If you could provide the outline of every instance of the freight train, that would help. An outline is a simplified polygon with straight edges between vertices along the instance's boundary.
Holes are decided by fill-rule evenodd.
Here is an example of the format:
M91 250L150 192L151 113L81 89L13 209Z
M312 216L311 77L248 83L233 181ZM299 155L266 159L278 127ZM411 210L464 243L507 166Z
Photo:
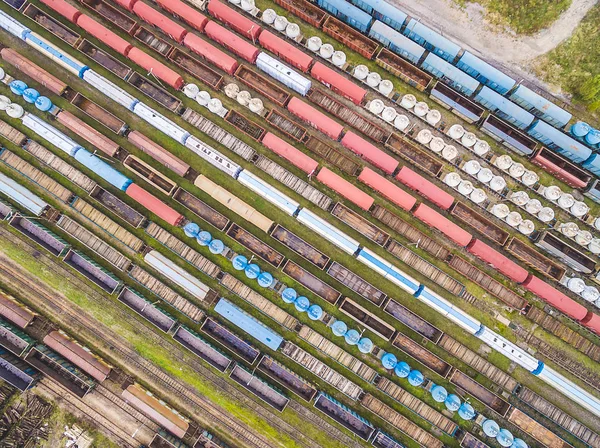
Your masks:
M342 250L355 256L359 261L382 275L419 300L423 302L490 346L596 415L600 416L600 400L498 334L492 331L470 316L368 249L360 247L358 242L305 208L300 208L297 203L281 193L273 195L277 190L256 177L258 184L243 183L253 190L267 191L273 205L296 217L301 223L315 231ZM80 78L103 94L130 110L161 132L187 147L207 161L235 179L244 171L241 167L211 148L158 112L148 106L96 72L40 37L18 21L4 13L0 15L0 26L35 49ZM134 199L160 216L164 216L167 222L178 225L184 217L134 184L119 173L114 173L100 164L102 172L108 173L107 180L126 192L133 187ZM72 141L59 139L66 154L82 152L82 160L95 162L93 156ZM600 318L591 312L579 316L583 324L593 328ZM191 144L186 145L189 139Z

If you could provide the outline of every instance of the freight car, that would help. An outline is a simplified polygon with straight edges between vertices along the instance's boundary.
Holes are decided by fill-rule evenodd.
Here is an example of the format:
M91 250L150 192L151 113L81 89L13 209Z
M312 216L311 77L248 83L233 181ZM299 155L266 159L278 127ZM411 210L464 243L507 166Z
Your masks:
M232 362L231 358L208 342L192 330L180 325L173 334L173 339L204 360L221 372L225 372L228 369Z
M320 391L314 403L314 407L318 409L344 427L365 440L369 440L370 437L375 430L372 424L333 398Z
M274 387L267 382L258 377L254 376L254 372L249 371L237 363L231 371L229 377L241 386L255 395L263 401L280 412L283 412L290 400L286 397Z
M317 393L317 389L310 383L303 378L268 356L264 354L259 363L257 368L261 371L284 387L285 387L307 402L311 402Z
M63 256L69 245L68 243L41 224L33 220L25 218L17 214L10 219L9 225L36 243L43 247L55 256L59 257Z

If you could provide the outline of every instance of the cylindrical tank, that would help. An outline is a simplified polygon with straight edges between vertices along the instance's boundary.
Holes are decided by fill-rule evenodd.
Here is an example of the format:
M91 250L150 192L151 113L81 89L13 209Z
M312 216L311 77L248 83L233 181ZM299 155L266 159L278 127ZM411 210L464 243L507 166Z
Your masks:
M11 100L6 96L4 95L0 95L0 109L1 111L5 111L8 106L9 105L11 104Z
M294 40L300 35L300 26L295 23L291 23L289 24L288 24L285 30L286 36L291 39Z
M406 115L400 114L398 115L397 115L394 121L394 127L395 127L401 131L403 131L409 126L410 122L409 118Z
M519 178L523 175L525 171L525 167L520 163L513 163L508 170L509 175L514 178L518 179Z
M473 146L474 146L477 141L476 135L471 132L466 132L461 138L461 144L466 147L469 148Z
M526 170L524 174L521 177L521 182L526 185L526 186L531 187L536 184L539 180L539 176L534 172L529 170Z
M584 202L576 201L570 209L571 214L572 214L577 217L581 218L585 216L589 211L589 207Z
M446 175L444 179L444 183L452 188L456 187L460 184L462 180L461 176L457 173L455 172L451 172Z
M255 7L255 3L254 0L241 0L240 5L241 3L241 7L244 11L248 12L252 11Z
M590 286L586 286L582 292L581 297L585 300L592 303L597 301L600 297L600 293L596 287Z
M458 190L460 194L467 196L471 194L471 193L474 189L472 182L471 182L467 180L463 180L458 186Z
M416 105L417 101L415 96L411 94L405 94L402 98L400 105L406 109L411 109Z
M499 176L494 176L489 183L489 187L495 192L499 192L503 191L506 186L506 181L503 177Z
M581 230L576 234L575 239L575 241L580 245L586 247L591 243L592 239L592 235L589 231L585 230Z
M262 15L262 21L268 25L272 25L274 22L277 16L276 12L272 9L265 9Z
M451 126L447 132L447 135L451 138L455 140L460 140L465 133L465 130L461 125L457 124Z
M385 107L384 102L378 99L375 99L370 102L368 107L370 112L374 113L373 114L377 115L381 114Z
M456 148L452 145L448 145L443 148L442 152L442 156L445 160L452 161L458 156L458 152Z
M481 170L481 166L479 162L476 160L468 160L464 165L462 169L470 175L474 176Z
M569 222L565 223L562 223L558 228L560 232L569 238L573 238L580 232L579 228L577 224L573 222Z
M385 107L381 114L381 116L385 121L390 123L393 122L397 115L397 114L396 110L392 107L387 106L389 107Z
M319 51L320 56L326 59L330 59L334 52L334 47L330 44L322 44L324 45L320 46Z
M264 108L262 100L258 98L253 98L249 103L248 108L254 113L259 113L264 110Z
M570 130L571 134L579 138L582 138L586 136L591 129L590 125L584 122L579 121L577 122L571 126Z
M183 89L183 93L189 98L194 99L199 92L199 87L195 84L191 83L186 85L185 85Z
M439 137L435 137L430 141L429 146L430 148L433 152L437 153L441 152L444 148L445 147L445 143L443 139Z
M6 112L9 117L14 118L21 118L24 114L24 109L21 105L14 103L10 103L6 108Z
M600 254L600 238L593 238L589 245L587 247L590 252L596 255Z
M498 203L493 206L491 211L493 215L501 219L503 219L507 217L510 212L510 211L509 207L505 204L501 203Z
M28 87L28 86L25 82L18 80L14 80L9 83L9 87L12 92L16 95L21 96L23 93Z
M44 112L49 112L54 106L52 102L49 98L44 96L39 96L35 103L36 108Z
M207 106L209 101L210 101L210 94L206 91L200 91L196 96L196 100L199 104L203 106Z
M35 103L35 102L40 95L40 93L35 89L31 88L27 88L23 93L23 98L26 102L31 104Z
M593 225L596 230L600 230L600 217L597 217L594 221Z
M574 197L570 194L566 193L561 194L561 195L557 201L558 206L564 209L569 209L574 205L575 201Z
M277 16L274 21L274 26L276 30L280 31L284 31L288 25L288 19L284 16Z
M525 208L528 212L534 215L537 215L542 208L542 206L541 202L537 199L531 199L526 203Z
M585 286L585 282L580 278L574 277L567 280L567 288L571 291L577 294L581 294L584 290L586 285Z
M247 91L243 90L245 91L240 91L237 96L237 102L243 106L248 106L249 103L251 99L251 94Z
M308 49L314 52L315 52L319 51L322 46L322 41L320 37L316 36L313 36L308 39L307 43Z
M416 140L420 143L426 145L432 140L433 136L430 130L426 129L422 129L417 135Z
M419 117L425 117L429 110L429 107L427 103L423 102L418 102L414 107L414 113Z
M511 227L516 227L520 225L522 223L523 219L520 213L519 213L515 211L509 213L505 220Z
M382 79L380 74L376 72L370 72L366 79L366 81L369 86L374 88L378 86Z
M213 113L218 114L222 109L223 108L221 100L217 98L212 98L208 103L208 109Z
M226 95L230 98L235 99L239 93L240 92L239 87L238 85L234 83L230 83L225 86L224 91Z
M441 113L436 109L433 109L429 110L426 116L426 120L430 125L435 126L438 124L441 119Z
M534 224L531 220L527 219L528 220L524 220L519 224L518 228L519 232L523 234L524 235L528 235L532 234L535 229L535 225Z
M553 185L544 189L543 194L545 198L553 202L557 201L561 196L562 192L560 188L557 186Z
M482 168L477 174L477 179L481 182L486 184L491 181L494 175L493 175L492 171L488 168Z
M494 160L494 165L500 169L504 171L508 170L513 164L514 163L512 159L509 155L501 155Z
M343 52L338 50L334 52L331 58L332 63L336 66L338 67L342 67L345 65L346 61L346 54Z
M517 191L510 195L509 200L519 206L524 206L530 199L528 194L524 191Z
M369 74L369 70L367 66L362 64L355 67L354 71L353 76L358 79L361 80L365 80Z
M545 222L549 222L553 220L555 216L554 210L549 207L543 207L540 211L537 216L540 221Z
M481 204L487 200L487 194L482 189L478 188L475 188L469 196L472 201L477 204Z
M378 87L380 93L386 97L392 93L394 87L392 82L387 79L383 79L385 80L382 80Z
M585 141L589 144L594 146L600 144L600 130L594 129L592 129L585 137Z
M0 69L0 81L4 79L5 75L5 72L3 68L1 66Z
M477 140L476 144L474 145L473 150L478 156L482 157L486 155L490 150L490 145L484 140Z

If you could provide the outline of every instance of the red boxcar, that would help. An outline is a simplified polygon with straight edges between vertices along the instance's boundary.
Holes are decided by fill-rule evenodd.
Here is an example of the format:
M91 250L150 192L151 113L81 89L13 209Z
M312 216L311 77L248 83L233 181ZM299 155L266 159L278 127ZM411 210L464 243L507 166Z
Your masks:
M64 17L68 20L73 23L77 23L77 18L82 15L82 12L70 4L63 0L41 0L41 2Z
M93 19L85 15L81 15L77 20L77 25L85 30L96 38L122 55L127 56L133 45L105 27Z
M0 315L7 319L20 328L23 329L29 325L37 315L25 307L20 305L12 299L0 292Z
M62 95L67 88L67 84L49 73L45 70L32 62L11 48L3 48L0 52L0 54L4 60L15 66L17 69L44 86L49 90L58 95Z
M128 58L155 76L175 89L178 90L184 85L184 78L176 72L143 51L137 48L132 48L128 55Z
M179 43L181 43L188 31L183 27L172 20L163 14L140 1L138 1L133 7L133 12L146 22L160 29L164 33Z
M190 166L141 133L137 131L133 131L128 134L127 137L130 142L139 149L159 162L164 166L179 175L183 177L189 172Z
M421 176L404 165L396 176L396 179L413 190L424 196L444 210L449 209L454 202L454 197Z
M523 282L522 286L526 289L532 292L550 305L567 315L576 320L580 320L586 317L588 310L552 286L535 276L531 275Z
M324 167L323 167L317 175L317 179L324 184L364 210L369 210L375 201L372 197L341 177Z
M405 210L410 211L414 206L417 200L412 196L393 183L369 168L364 168L358 178L358 180L368 186L382 194L388 200Z
M184 39L183 44L192 51L232 76L239 65L235 59L193 33L188 33Z
M583 325L590 330L596 333L596 334L600 334L600 316L589 311L587 316L583 319L581 321L582 325Z
M120 148L119 144L116 143L80 119L69 112L64 110L57 114L57 121L73 132L81 137L108 156L113 157L119 152Z
M131 11L136 2L140 1L138 0L112 0L113 2L118 4L123 7Z
M295 97L293 97L289 102L287 108L290 112L304 121L308 122L311 126L317 129L335 140L339 140L344 127L337 122L308 104Z
M207 10L214 17L226 24L238 33L255 42L262 30L262 28L254 22L231 8L216 0L210 0Z
M349 131L344 136L341 141L342 145L356 154L360 156L376 167L388 174L392 174L400 164L395 158L389 155L353 132Z
M151 194L135 184L131 184L126 190L126 194L141 205L168 223L174 226L178 226L184 218L181 214Z
M286 159L306 173L310 175L318 168L318 162L294 147L285 141L271 133L267 132L262 140L262 144L278 155Z
M259 44L264 48L272 52L282 60L299 69L304 72L308 72L313 61L313 58L296 47L270 32L265 30L259 35Z
M222 45L230 51L236 54L250 63L254 64L260 51L259 49L225 28L213 21L209 21L206 25L204 31L208 37Z
M366 95L367 91L356 84L341 74L319 62L316 62L313 66L310 73L316 79L337 93L347 98L356 104L361 104Z
M528 271L497 251L481 241L477 239L473 239L467 247L468 252L476 256L485 262L491 265L504 275L517 283L524 283L528 277Z
M193 28L202 32L208 21L208 18L190 6L178 0L155 0L158 5L163 9L178 17Z
M464 247L468 245L474 237L471 234L463 229L458 225L454 223L442 215L426 205L421 203L417 206L413 212L413 215L421 221L438 230L445 235L451 240L460 246Z
M547 171L555 175L557 178L562 180L569 185L576 188L583 188L587 186L591 178L586 172L564 159L558 154L545 148L541 148L530 160L535 164L542 167Z

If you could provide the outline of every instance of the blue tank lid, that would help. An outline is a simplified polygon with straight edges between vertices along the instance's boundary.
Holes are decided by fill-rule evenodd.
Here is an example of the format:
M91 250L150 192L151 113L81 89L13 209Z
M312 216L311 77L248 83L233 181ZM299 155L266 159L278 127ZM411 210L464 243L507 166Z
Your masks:
M323 311L321 307L317 304L314 304L309 307L308 312L308 316L311 320L316 321L321 319L323 315Z
M202 246L207 246L210 242L212 239L212 235L207 231L203 231L199 232L196 238L198 243Z
M419 386L423 383L424 379L424 378L421 372L417 370L413 370L408 374L408 379L409 383L413 386Z
M31 88L26 88L28 89L25 89L22 95L23 95L23 99L27 102L32 104L36 102L36 100L40 97L40 93L35 89Z
M273 283L274 280L272 275L268 272L261 272L257 280L260 287L266 288L270 287Z
M248 265L248 261L246 257L242 255L238 255L233 258L232 263L233 266L235 270L241 271L245 269Z
M359 340L357 346L360 352L366 354L371 353L374 347L374 346L373 342L368 338L364 337Z
M495 421L488 419L483 422L482 427L484 432L487 436L495 438L498 434L500 430L499 426Z
M506 429L501 429L496 437L497 442L501 445L501 446L506 448L511 447L514 441L514 437L511 432Z
M184 231L185 235L192 238L196 238L199 232L200 232L200 228L198 224L191 222L184 226Z
M221 254L225 247L224 243L221 240L215 239L209 243L209 249L211 253L216 254Z
M441 403L445 402L446 398L448 397L448 393L446 389L442 386L438 385L435 385L435 386L431 388L431 393L432 397L436 402Z
M346 343L350 345L355 345L359 342L360 338L360 335L358 331L354 329L349 329L344 336Z
M586 142L591 145L596 145L600 143L600 130L595 129L591 129L585 137Z
M522 439L516 438L515 438L512 445L511 444L511 448L529 448L527 444Z
M348 329L346 323L340 320L336 320L331 326L332 332L333 332L335 336L340 336L338 337L344 336Z
M287 287L289 288L284 289L281 294L282 299L284 302L289 304L295 302L295 301L297 297L297 292L292 288Z
M22 81L18 80L14 80L9 83L10 90L15 94L21 96L26 89L28 88L27 84Z
M579 121L577 122L571 126L570 130L571 134L577 137L581 138L585 137L587 133L591 130L591 126L585 122Z
M305 312L309 309L310 305L309 299L304 296L300 296L296 299L295 304L295 308L300 312Z
M54 106L51 100L47 97L44 96L40 96L36 99L35 104L36 108L41 111L46 112L50 111Z
M382 364L384 368L389 370L394 369L398 362L396 356L392 353L387 352L382 356L381 361Z
M252 263L254 264L248 264L245 269L245 273L248 278L252 279L256 279L260 273L261 272L260 267L256 264Z
M469 403L465 402L460 407L458 411L459 416L464 420L472 420L475 416L476 414L474 409Z
M409 364L404 361L401 361L396 365L394 371L395 375L399 377L400 378L407 378L410 373L411 369Z
M457 395L453 394L449 394L444 402L445 405L448 410L452 412L456 411L460 408L461 404L461 400L460 399Z

